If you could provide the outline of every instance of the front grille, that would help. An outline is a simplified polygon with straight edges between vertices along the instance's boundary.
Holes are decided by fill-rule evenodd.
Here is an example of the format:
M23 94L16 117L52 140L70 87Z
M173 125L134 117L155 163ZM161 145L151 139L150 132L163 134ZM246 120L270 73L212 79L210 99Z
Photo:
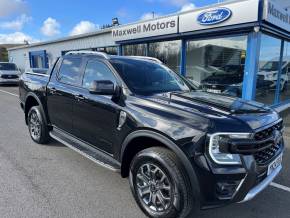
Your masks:
M260 184L267 176L267 168L265 169L257 175L256 181L255 184L256 185Z
M264 140L272 136L275 130L281 131L283 127L283 121L280 121L280 122L268 128L258 132L254 135L254 138L259 141L262 140Z
M18 75L11 75L4 74L0 76L2 77L0 78L7 79L17 79L18 77Z
M281 132L283 128L283 121L280 121L280 122L270 127L255 134L254 138L256 139L254 140L260 141L265 140L265 143L264 143L259 146L263 147L264 145L265 149L254 153L254 157L258 165L263 165L268 163L275 157L277 153L280 149L282 145L282 141L281 140L277 141L271 141L273 140L267 141L267 139L271 138L275 134L274 131L278 131Z
M276 157L276 155L279 150L281 146L281 144L273 144L271 147L259 152L255 153L254 156L255 159L258 165L263 165L267 163L272 160L275 155Z
M265 165L270 163L277 155L280 151L283 145L282 132L283 127L283 123L282 121L272 126L255 133L254 137L250 139L232 139L224 142L229 144L229 148L232 153L242 154L247 155L253 155L258 165Z

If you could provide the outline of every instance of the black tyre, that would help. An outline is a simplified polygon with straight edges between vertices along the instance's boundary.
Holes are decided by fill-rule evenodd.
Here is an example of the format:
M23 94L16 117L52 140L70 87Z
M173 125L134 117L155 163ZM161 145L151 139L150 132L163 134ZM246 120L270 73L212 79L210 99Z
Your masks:
M29 132L31 137L33 141L39 144L44 144L48 143L50 138L48 128L44 121L44 119L39 106L34 106L29 110L27 119L28 123Z
M159 147L154 147L143 150L134 157L130 167L130 173L129 177L130 185L134 197L139 206L147 216L157 218L168 218L187 217L189 213L193 210L194 204L192 195L192 191L188 177L186 174L183 166L178 158L174 153L167 149Z

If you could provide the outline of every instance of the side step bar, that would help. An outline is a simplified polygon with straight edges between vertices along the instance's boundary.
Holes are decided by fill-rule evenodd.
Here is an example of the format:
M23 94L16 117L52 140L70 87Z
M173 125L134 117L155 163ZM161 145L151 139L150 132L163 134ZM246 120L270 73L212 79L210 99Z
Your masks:
M110 170L116 172L120 172L121 167L119 162L109 155L97 149L96 149L89 145L77 139L62 131L58 129L54 128L49 134L52 138L68 147L73 150L77 152L87 158L91 160L97 164Z

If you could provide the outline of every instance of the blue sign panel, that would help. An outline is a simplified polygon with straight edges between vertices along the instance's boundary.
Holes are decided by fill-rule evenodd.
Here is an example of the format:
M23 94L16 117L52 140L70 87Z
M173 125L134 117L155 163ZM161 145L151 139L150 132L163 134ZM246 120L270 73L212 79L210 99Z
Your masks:
M218 9L207 11L202 13L197 17L197 21L202 25L212 25L216 24L221 23L227 20L231 17L232 13L232 12L230 9L226 8L218 8Z

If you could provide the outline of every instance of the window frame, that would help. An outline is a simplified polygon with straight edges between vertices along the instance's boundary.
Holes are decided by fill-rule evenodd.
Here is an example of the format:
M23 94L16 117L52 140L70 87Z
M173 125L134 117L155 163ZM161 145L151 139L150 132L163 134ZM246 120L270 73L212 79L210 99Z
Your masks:
M62 60L61 60L57 70L56 76L56 80L60 83L71 86L76 87L81 87L82 78L84 73L84 58L80 56L70 56L68 57L63 57ZM60 76L61 68L65 59L77 59L77 58L81 60L80 69L80 77L79 77L77 82L76 84L72 84L61 81Z
M279 89L282 87L280 87L283 74L283 63L285 56L285 45L288 44L290 45L290 40L283 39L279 39L281 40L281 49L280 53L279 68L278 76L277 80L277 84L279 84L279 88L277 85L275 92L275 101L273 105L278 105L290 102L290 98L288 99L281 99L282 95L282 91ZM286 68L286 73L287 71L287 70L290 66L290 62L285 66Z
M97 57L86 57L88 58L84 58L83 63L83 71L81 81L80 87L86 90L90 90L88 88L83 86L83 82L85 74L85 71L89 61L95 61L104 64L110 71L115 79L115 81L112 81L116 87L116 85L121 86L123 86L120 84L124 84L120 77L114 68L108 61L96 58Z

